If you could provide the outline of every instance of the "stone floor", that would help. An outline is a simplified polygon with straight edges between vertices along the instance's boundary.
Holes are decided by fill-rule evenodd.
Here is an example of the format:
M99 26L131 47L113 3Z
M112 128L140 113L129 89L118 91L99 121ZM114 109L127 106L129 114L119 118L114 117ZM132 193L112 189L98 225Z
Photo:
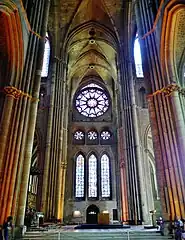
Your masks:
M23 239L26 240L38 240L36 239L43 240L56 240L109 240L161 240L169 239L169 236L161 236L159 232L156 232L156 229L145 230L142 226L136 226L132 227L129 229L102 229L96 230L98 229L82 230L75 230L73 226L66 226L59 229L55 229L41 232L37 231L27 232L24 237Z

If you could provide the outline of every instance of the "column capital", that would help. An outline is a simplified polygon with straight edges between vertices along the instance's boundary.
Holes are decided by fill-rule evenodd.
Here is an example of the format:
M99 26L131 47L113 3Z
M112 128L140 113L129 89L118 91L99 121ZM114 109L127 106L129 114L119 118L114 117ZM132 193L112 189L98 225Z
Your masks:
M23 92L23 91L16 88L17 87L9 86L5 86L2 91L7 96L9 96L15 99L19 99L22 95L23 96L32 100L33 101L39 101L39 99L37 98L32 97L32 96L27 93Z
M13 97L15 99L19 99L21 97L22 93L22 91L17 89L18 88L16 88L12 86L7 86L5 87L4 87L3 91L7 97L8 96Z
M147 95L148 100L149 99L156 95L158 95L164 93L164 94L167 98L169 96L174 92L178 92L184 95L185 95L185 88L181 88L178 84L174 83L168 85L167 86L162 88L163 89L159 89L152 93Z

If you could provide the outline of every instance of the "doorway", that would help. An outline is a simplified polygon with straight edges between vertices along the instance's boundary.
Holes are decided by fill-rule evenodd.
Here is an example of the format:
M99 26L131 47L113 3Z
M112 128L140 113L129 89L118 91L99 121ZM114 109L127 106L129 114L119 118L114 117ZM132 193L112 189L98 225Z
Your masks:
M89 224L98 224L98 213L100 212L99 208L95 205L91 205L87 208L86 213L86 223Z

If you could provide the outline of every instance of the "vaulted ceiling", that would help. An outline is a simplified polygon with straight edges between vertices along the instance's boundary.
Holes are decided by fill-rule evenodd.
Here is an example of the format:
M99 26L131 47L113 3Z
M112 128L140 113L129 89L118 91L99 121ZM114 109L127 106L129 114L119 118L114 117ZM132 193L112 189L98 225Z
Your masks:
M80 82L89 77L95 76L111 87L112 82L117 80L117 69L116 65L118 46L118 33L121 25L120 22L122 11L122 0L56 0L51 9L51 13L57 10L58 19L58 23L60 27L60 35L61 47L67 56L68 66L67 78L74 91L79 86Z

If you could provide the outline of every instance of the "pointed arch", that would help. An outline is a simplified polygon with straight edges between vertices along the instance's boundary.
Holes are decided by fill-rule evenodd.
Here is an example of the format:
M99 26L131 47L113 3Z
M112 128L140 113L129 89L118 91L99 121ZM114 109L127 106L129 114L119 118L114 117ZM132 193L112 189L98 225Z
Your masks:
M0 76L3 80L3 84L6 85L13 85L17 86L17 85L21 78L23 70L24 47L23 42L23 35L22 30L21 21L18 9L16 5L12 0L4 2L0 1L0 20L1 24L0 33L1 37L0 42L0 55L2 59L0 63ZM5 87L3 86L0 85L0 87ZM0 82L1 84L1 80L0 78ZM7 63L9 64L4 64Z
M137 36L136 34L136 38L134 42L134 57L135 63L136 75L138 78L142 78L144 77L143 73L142 64L141 51L138 37Z
M93 152L89 154L88 159L88 198L90 198L97 199L98 197L98 160L97 155Z
M108 154L107 153L103 153L100 160L100 167L101 171L100 169L101 174L100 172L101 178L101 196L102 198L106 198L110 199L111 197L111 171L110 158Z
M45 44L44 56L43 60L43 64L42 68L41 77L48 77L49 66L50 54L51 49L50 48L50 43L48 33L46 33Z
M80 152L76 155L75 160L75 192L74 190L75 194L75 198L78 198L83 199L85 196L85 157L83 153Z
M185 37L184 39L185 31L185 25L184 21L185 11L185 6L181 1L171 0L165 8L162 21L162 28L161 37L160 52L162 67L162 73L166 81L165 85L176 82L175 83L179 84L182 88L185 85L183 73L182 72L184 71L183 67L185 60Z

